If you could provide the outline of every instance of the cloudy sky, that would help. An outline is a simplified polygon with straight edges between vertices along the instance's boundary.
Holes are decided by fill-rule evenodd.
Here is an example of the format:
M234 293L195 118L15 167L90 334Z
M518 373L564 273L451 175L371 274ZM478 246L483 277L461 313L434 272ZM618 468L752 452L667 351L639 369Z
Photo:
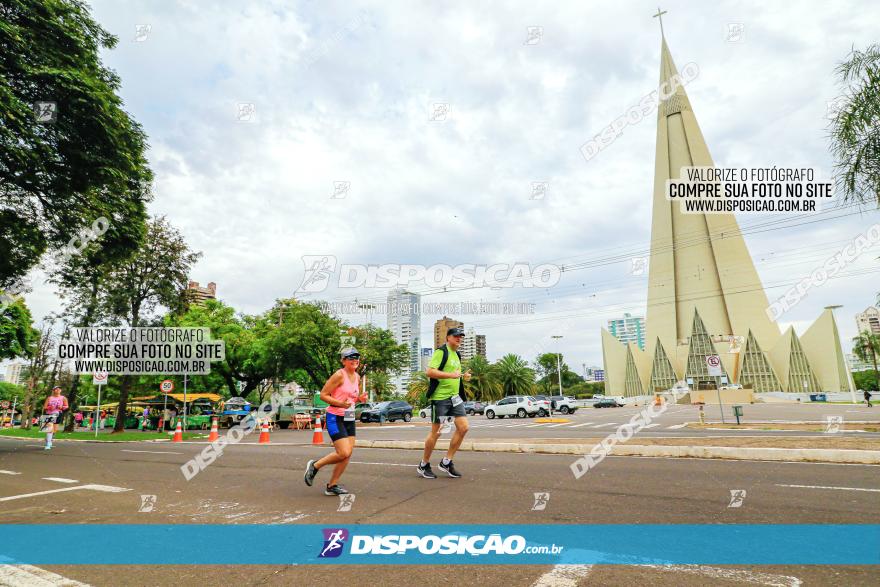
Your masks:
M237 2L94 0L93 16L121 41L103 60L121 75L124 104L149 134L149 159L156 175L151 214L165 214L203 256L192 273L193 280L218 283L218 296L242 312L261 312L302 285L304 255L330 255L342 264L586 263L592 267L569 271L550 289L477 290L424 296L423 302L518 301L536 304L533 315L456 316L487 335L490 359L512 351L533 358L542 347L553 351L550 335L563 334L561 349L571 366L601 365L600 327L614 316L645 311L647 276L631 276L632 259L649 246L656 115L630 127L597 157L586 162L578 148L657 86L660 36L655 7L635 2ZM827 177L831 168L826 129L828 103L839 94L832 71L850 50L877 41L880 3L866 1L829 3L666 2L665 33L677 66L696 61L700 74L686 89L716 165L815 167ZM788 228L760 230L767 217L741 216L752 257L772 299L880 218L877 213L849 211L790 220ZM855 335L853 315L873 302L878 290L877 266L875 249L840 277L815 290L780 321L802 332L828 304L843 304L837 315L844 339ZM330 289L303 299L384 301L387 289ZM38 317L59 307L50 287L38 284L27 298ZM428 346L436 316L422 316L422 346ZM532 182L547 182L544 197L533 197ZM336 182L349 186L335 198Z

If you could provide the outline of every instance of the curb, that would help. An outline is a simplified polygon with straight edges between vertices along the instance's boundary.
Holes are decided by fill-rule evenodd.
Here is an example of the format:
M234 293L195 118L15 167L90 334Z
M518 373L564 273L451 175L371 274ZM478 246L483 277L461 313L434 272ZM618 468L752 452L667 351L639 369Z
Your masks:
M689 458L703 458L733 460L753 460L799 462L815 462L861 464L880 464L880 451L870 450L838 449L810 449L691 446L654 446L617 444L613 447L609 454L613 456L635 456ZM475 441L464 441L459 450L489 452L554 454L561 455L580 455L589 454L591 448L585 445L565 444L504 443L490 443ZM424 449L424 443L420 441L364 440L357 439L356 446L362 448L408 449L419 450ZM435 449L448 449L448 441L438 441Z

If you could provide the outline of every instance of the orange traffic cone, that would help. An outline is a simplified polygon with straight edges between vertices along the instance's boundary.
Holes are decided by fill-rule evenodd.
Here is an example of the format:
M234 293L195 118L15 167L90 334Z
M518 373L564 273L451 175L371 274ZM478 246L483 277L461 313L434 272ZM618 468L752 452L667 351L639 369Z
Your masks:
M216 417L212 419L212 423L210 432L208 440L211 442L219 438L218 427L218 420Z
M312 443L314 445L322 445L324 441L323 440L323 435L321 425L321 421L320 416L316 416L315 424Z
M181 420L178 420L175 431L172 441L175 442L182 442L182 425L180 421Z
M262 444L266 444L270 443L269 428L267 423L264 419L262 425L258 443Z

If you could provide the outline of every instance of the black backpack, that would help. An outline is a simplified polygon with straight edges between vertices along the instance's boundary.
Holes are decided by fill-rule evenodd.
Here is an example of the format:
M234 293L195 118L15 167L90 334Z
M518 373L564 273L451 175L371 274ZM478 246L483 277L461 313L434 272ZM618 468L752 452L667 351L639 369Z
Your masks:
M439 379L430 378L428 389L426 396L429 400L430 399L439 385ZM445 344L440 347L436 350L442 350L443 356L438 369L442 371L446 364L449 354L447 345ZM467 400L465 392L463 378L459 378L459 395L463 401ZM455 350L460 362L462 361L459 353Z

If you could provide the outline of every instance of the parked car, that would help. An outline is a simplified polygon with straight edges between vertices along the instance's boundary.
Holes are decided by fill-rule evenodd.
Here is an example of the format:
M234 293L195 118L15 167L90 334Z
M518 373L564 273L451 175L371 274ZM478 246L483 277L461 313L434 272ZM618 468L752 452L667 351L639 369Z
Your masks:
M476 401L468 401L464 403L464 407L466 414L470 415L479 414L484 414L485 406L482 402Z
M413 408L410 404L404 401L385 401L377 404L373 407L362 411L360 417L360 421L365 423L374 421L382 423L387 421L392 422L396 420L401 419L407 422L411 421Z
M431 415L431 405L429 404L430 405L424 407L419 410L419 417L422 418L429 418Z
M556 396L551 396L550 399L551 400L553 409L562 413L563 414L573 414L578 409L574 402L574 398L558 395Z
M508 396L495 403L485 406L485 416L489 419L493 419L497 416L502 419L506 416L515 417L534 417L538 415L539 408L536 402L530 396Z
M364 403L359 403L355 405L355 415L357 419L360 419L361 415L363 411L372 409L376 407L377 403L375 402L368 402Z
M541 417L552 414L552 410L556 408L551 401L550 397L543 395L537 395L535 396L530 396L535 400L537 404L539 409L538 416Z
M623 407L624 404L619 402L613 398L606 398L602 399L594 403L594 408L617 407Z

